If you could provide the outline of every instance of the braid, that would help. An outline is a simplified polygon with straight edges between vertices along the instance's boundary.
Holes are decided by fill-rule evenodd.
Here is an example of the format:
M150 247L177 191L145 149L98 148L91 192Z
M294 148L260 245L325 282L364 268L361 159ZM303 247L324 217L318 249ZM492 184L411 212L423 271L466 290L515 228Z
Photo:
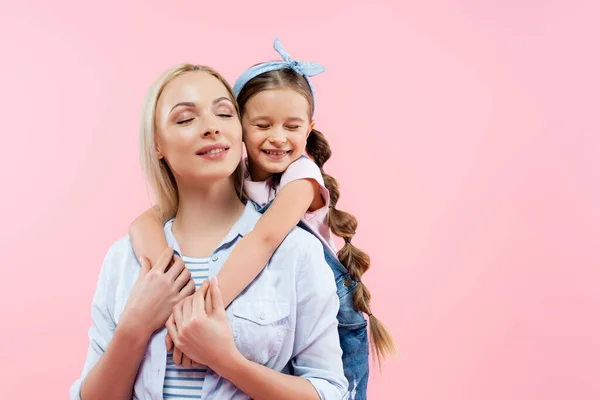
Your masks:
M353 280L359 283L353 295L353 302L355 309L365 313L369 316L371 342L380 365L383 358L395 352L395 347L392 337L385 327L372 313L370 307L370 292L366 286L361 280L362 276L370 267L370 259L369 255L350 243L356 232L358 224L357 219L350 213L336 209L336 205L340 195L337 180L324 172L323 166L331 156L331 149L326 139L322 133L313 129L308 136L306 146L307 153L311 156L321 171L325 185L330 194L329 226L333 234L344 239L345 243L337 255L340 262L345 266Z

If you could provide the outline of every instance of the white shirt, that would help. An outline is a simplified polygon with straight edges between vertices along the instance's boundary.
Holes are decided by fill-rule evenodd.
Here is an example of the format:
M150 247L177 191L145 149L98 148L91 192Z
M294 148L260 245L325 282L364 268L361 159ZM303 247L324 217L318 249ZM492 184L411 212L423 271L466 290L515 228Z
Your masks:
M235 299L227 310L227 316L232 328L235 343L242 354L248 359L278 371L287 370L289 361L294 375L307 379L316 389L322 400L343 399L349 384L344 376L336 317L339 305L333 274L325 260L321 243L311 234L299 228L294 228L275 252L267 265L254 281ZM103 263L92 304L92 326L89 331L90 342L87 356L81 377L71 386L70 399L79 399L82 381L104 353L113 335L132 287L139 275L140 267L128 236L112 245ZM164 341L167 331L165 327L155 333L149 342L134 385L133 399L162 399L167 353ZM239 240L252 229L261 216L249 201L242 215L210 258L209 277L215 276ZM250 399L231 383L208 369L202 393L202 399ZM172 233L172 220L165 225L166 240L179 254L179 248Z

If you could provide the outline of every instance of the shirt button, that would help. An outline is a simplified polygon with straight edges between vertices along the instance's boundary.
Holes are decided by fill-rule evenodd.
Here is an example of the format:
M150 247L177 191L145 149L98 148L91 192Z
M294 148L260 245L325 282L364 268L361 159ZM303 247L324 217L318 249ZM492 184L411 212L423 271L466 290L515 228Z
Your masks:
M265 320L266 318L266 314L267 313L263 312L261 313L259 318L262 320Z
M212 259L213 263L214 262L218 261L218 255L216 254L214 254L211 259Z

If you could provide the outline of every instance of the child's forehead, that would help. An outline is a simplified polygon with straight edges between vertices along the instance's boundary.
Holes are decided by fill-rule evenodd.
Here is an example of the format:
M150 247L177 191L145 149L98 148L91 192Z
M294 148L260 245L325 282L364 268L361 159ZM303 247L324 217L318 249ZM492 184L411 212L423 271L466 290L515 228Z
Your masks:
M284 87L286 88L281 88L265 90L258 93L250 98L246 104L246 110L249 112L268 109L274 112L280 111L295 112L306 112L310 106L307 99L300 93L290 88Z

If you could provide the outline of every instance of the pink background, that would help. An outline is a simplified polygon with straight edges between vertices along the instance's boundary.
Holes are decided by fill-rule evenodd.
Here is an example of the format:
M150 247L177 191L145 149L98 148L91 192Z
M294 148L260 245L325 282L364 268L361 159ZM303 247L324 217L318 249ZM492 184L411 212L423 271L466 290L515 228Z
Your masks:
M336 1L170 2L153 0L121 2L41 1L2 2L0 14L2 150L0 161L4 228L0 232L2 277L0 284L2 363L0 378L1 398L62 399L82 368L87 344L90 304L101 262L110 244L125 234L130 221L151 204L137 161L137 125L142 96L153 79L168 66L181 61L210 64L232 81L249 65L275 57L271 42L278 35L294 57L323 63L329 71L314 80L318 95L317 126L328 136L335 154L325 169L341 181L341 207L356 214L361 224L355 242L372 254L372 268L365 278L373 293L373 309L395 335L399 354L385 364L382 374L372 369L369 399L479 400L510 399L600 399L600 289L600 189L599 56L598 48L600 7L596 1Z

